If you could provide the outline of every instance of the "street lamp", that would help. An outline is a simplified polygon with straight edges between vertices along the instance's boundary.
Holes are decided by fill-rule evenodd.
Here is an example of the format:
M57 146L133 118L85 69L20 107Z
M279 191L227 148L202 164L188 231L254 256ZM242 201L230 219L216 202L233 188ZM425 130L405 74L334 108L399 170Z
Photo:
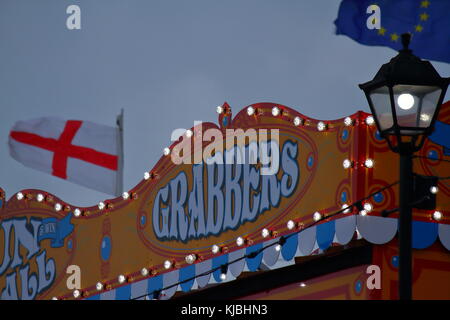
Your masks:
M431 134L449 83L450 78L442 78L437 72L429 61L424 61L412 54L412 51L408 48L411 36L410 34L402 34L403 49L388 63L383 65L375 76L374 79L358 86L364 91L376 123L377 128L381 136L386 139L392 151L400 154L400 199L399 236L399 293L400 299L405 300L411 299L412 295L412 251L411 247L412 221L413 172L412 167L412 155L422 147L426 137Z

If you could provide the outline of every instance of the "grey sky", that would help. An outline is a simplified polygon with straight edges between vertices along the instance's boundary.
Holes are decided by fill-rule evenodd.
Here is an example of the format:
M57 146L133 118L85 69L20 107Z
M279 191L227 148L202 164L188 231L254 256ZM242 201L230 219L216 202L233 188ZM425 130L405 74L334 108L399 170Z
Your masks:
M256 102L275 102L292 107L309 116L325 120L340 118L359 110L369 111L364 97L357 84L371 79L380 66L397 53L389 48L363 46L344 36L335 36L333 23L337 16L340 0L312 1L300 0L254 1L246 0L210 1L100 0L0 0L0 185L6 192L8 198L21 189L36 188L51 192L73 205L86 206L111 197L23 166L9 156L7 143L9 131L15 121L45 116L58 116L63 118L86 120L112 125L121 108L125 108L125 189L130 189L142 179L144 171L150 170L160 157L164 147L170 144L170 135L173 129L193 127L194 120L217 121L216 106L227 100L235 114L243 107ZM66 7L74 3L81 7L82 30L69 31L66 27ZM432 62L442 76L450 76L450 64Z

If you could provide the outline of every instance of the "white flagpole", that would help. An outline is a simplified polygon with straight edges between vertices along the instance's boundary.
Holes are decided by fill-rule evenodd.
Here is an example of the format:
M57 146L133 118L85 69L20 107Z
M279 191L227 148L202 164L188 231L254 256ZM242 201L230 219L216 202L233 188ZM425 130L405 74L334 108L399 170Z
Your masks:
M116 192L116 196L118 196L122 195L123 189L123 174L124 168L124 140L123 131L124 127L123 123L124 117L124 110L122 107L121 112L117 117L118 135L118 170L117 177Z

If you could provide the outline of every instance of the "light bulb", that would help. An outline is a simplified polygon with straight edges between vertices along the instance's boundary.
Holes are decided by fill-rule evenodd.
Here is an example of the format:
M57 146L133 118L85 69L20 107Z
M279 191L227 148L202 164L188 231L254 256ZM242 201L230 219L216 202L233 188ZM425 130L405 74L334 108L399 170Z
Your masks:
M224 110L222 106L218 106L216 107L216 111L218 114L222 114Z
M306 287L306 285L303 281L301 284L300 282L300 287Z
M96 289L99 291L101 291L103 288L103 284L100 282L99 281L96 285Z
M299 125L303 124L303 119L301 119L301 118L297 116L297 117L294 118L293 122L295 126L299 126Z
M122 197L124 200L125 200L129 198L129 193L127 192L123 192Z
M343 167L346 169L350 168L351 166L352 168L352 161L348 160L350 159L345 159L343 162Z
M369 124L369 126L374 124L375 122L374 117L372 116L368 116L365 121L368 126Z
M170 148L166 147L163 149L163 153L165 156L169 155L171 151L170 152Z
M287 227L290 231L291 230L295 228L295 222L293 220L289 220L287 223Z
M123 275L119 275L118 280L119 283L124 283L126 281L126 277Z
M420 120L424 122L428 122L430 120L430 116L427 114L421 114L420 116Z
M273 107L272 110L272 114L273 116L277 116L280 115L281 112L279 108L277 107Z
M56 203L54 207L55 211L60 211L62 209L62 205L60 203Z
M164 268L166 269L170 269L172 265L171 261L167 260L164 262Z
M105 208L105 203L103 202L99 202L98 207L101 211L102 210Z
M266 228L264 228L261 233L263 238L267 238L270 234L270 231Z
M193 134L192 130L186 130L186 135L188 138L192 137Z
M317 222L318 221L320 220L322 216L319 212L315 212L313 215L313 220Z
M280 244L278 244L275 246L275 250L278 252L281 251L281 247L282 248Z
M220 247L217 245L213 245L211 248L211 250L213 254L217 254L220 250Z
M320 121L317 125L317 129L320 131L324 131L325 130L327 126L324 122Z
M18 200L22 200L24 197L23 193L22 192L18 192L16 196Z
M141 269L141 275L143 276L147 276L149 273L148 269L144 267L144 268Z
M366 210L362 210L358 213L362 216L366 216L367 215L367 211Z
M44 196L42 194L38 194L36 197L36 198L38 202L42 202L44 200Z
M73 293L74 298L78 298L80 295L80 291L78 290L74 290Z
M373 168L374 164L374 160L370 159L366 159L364 163L365 167L369 168Z
M353 123L353 119L350 117L346 117L344 120L344 124L347 126L351 126Z
M242 237L238 237L236 240L236 244L239 246L242 246L244 243L244 239Z
M439 190L437 186L433 186L431 187L430 188L430 192L433 194L437 194Z
M435 211L433 214L433 219L438 221L442 219L442 213L439 211Z
M371 212L373 209L373 207L371 203L368 202L364 204L364 210L368 212Z
M144 179L147 180L150 178L150 173L149 172L145 172L144 175Z
M57 297L53 297L52 300L58 300L58 298Z
M250 116L254 114L255 113L255 109L251 106L250 105L247 109L247 114Z
M196 255L194 254L190 254L185 257L185 261L189 264L193 264L194 263L196 259Z
M221 273L220 275L220 279L223 281L226 280L226 276L227 277L225 273Z
M397 99L397 102L400 108L404 110L408 110L412 108L414 104L414 98L411 94L407 93L402 93L404 94L400 94Z
M77 208L74 210L74 215L75 217L79 217L81 214L81 210Z

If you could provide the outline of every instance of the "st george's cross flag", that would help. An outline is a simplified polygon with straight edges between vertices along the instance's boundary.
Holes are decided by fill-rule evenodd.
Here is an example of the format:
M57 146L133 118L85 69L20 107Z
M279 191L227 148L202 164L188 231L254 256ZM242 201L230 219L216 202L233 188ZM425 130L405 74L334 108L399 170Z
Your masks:
M72 182L98 191L117 196L122 193L122 156L123 152L121 132L120 127L112 127L87 121L65 120L54 117L44 117L40 118L15 122L9 136L9 150L12 157L24 165Z

